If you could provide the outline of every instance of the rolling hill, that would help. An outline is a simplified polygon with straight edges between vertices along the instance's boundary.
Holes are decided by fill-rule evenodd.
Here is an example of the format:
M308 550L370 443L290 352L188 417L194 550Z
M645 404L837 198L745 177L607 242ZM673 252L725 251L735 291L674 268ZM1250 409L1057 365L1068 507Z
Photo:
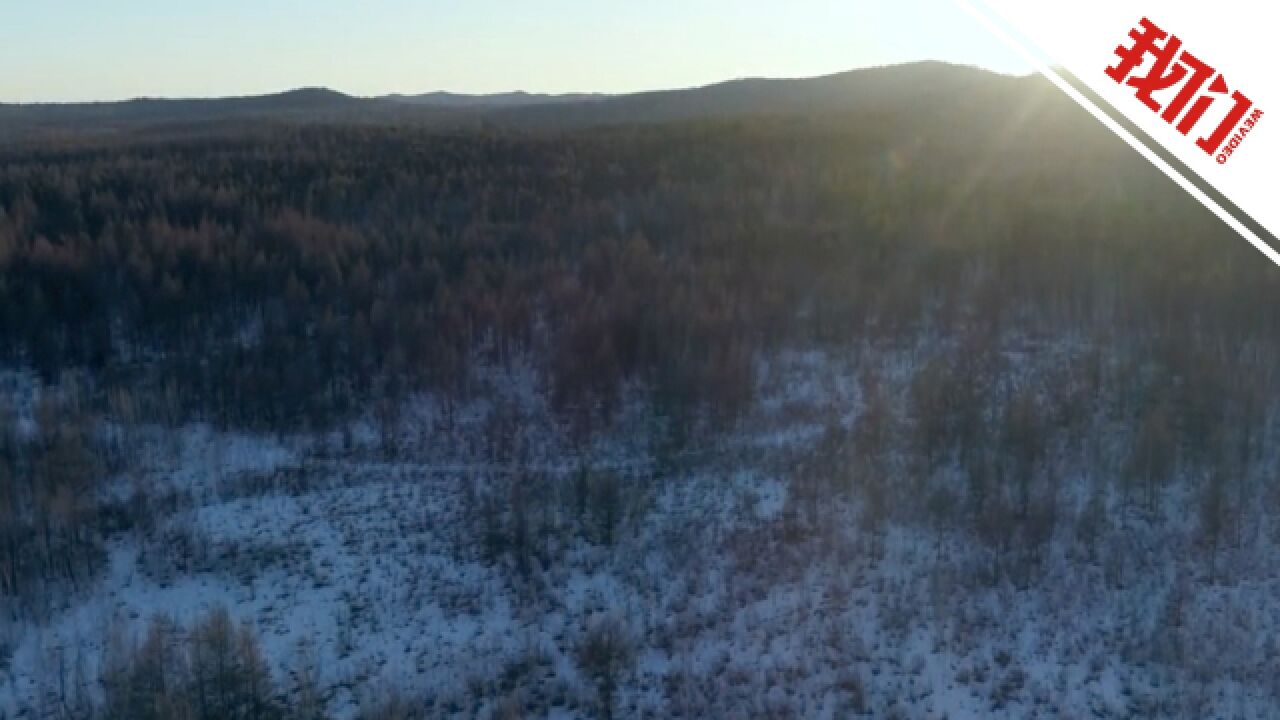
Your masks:
M705 118L775 114L812 116L856 112L868 109L884 113L928 113L943 105L971 108L1009 102L1027 94L1043 94L1049 86L1038 78L1017 78L935 61L855 70L813 78L789 79L755 78L733 80L700 87L619 95L584 94L546 95L518 92L489 95L467 95L441 92L362 98L323 88L303 88L270 95L198 99L139 98L122 102L0 105L0 139L12 140L47 134L128 133L171 127L207 127L229 122L266 121L293 123L336 123L415 124L444 127L470 126L480 122L527 129L568 128L625 123L646 123Z

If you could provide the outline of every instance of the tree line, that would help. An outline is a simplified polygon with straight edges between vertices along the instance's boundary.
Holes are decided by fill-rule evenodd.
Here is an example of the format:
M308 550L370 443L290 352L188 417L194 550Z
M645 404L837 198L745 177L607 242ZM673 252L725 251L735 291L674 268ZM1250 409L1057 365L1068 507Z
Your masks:
M99 380L96 396L148 417L196 417L229 426L276 428L323 426L363 405L360 399L422 389L458 396L472 363L524 353L537 359L551 381L557 408L586 428L608 419L624 382L643 381L672 413L696 408L730 419L750 400L754 358L784 344L906 338L920 332L1063 333L1159 342L1273 342L1271 274L1212 218L1154 172L1117 154L1111 144L1078 131L1056 146L1028 130L965 146L955 137L986 137L979 128L860 119L857 124L795 119L712 121L539 135L476 131L448 135L420 128L314 127L222 134L168 142L110 141L6 149L0 160L0 336L7 361L27 363L50 379L71 368L89 368Z

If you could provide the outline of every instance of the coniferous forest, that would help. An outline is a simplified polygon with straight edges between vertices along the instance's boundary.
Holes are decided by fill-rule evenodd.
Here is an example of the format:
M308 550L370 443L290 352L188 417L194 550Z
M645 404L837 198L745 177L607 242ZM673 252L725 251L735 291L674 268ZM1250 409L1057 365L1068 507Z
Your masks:
M24 135L0 145L0 386L0 716L37 718L780 717L1274 717L1280 714L1274 551L1280 542L1275 426L1280 271L1080 110L1034 82L990 76L952 92L806 111L769 109L586 123L569 104L524 115L282 119Z

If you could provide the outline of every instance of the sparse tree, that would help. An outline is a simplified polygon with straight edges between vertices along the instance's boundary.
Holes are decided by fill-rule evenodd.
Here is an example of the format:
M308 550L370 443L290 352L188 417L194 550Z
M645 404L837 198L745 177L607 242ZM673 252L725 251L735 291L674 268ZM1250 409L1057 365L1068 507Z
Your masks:
M580 640L576 656L578 668L584 675L595 683L599 705L599 716L604 720L610 720L614 717L616 692L623 675L629 671L634 660L634 648L625 626L618 620L611 618L601 618L592 622Z

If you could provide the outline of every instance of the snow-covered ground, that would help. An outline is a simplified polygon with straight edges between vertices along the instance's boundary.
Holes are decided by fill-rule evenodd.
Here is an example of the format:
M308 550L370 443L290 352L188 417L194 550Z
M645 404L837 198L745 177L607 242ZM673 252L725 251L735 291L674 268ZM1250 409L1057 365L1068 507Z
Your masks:
M1035 571L991 581L992 552L958 526L902 520L875 530L857 497L825 497L815 517L792 492L830 423L854 425L863 403L858 380L866 353L837 358L810 351L762 363L756 412L737 427L677 453L674 474L660 473L648 409L633 397L618 425L582 449L554 419L528 370L494 371L488 392L448 415L430 398L411 398L390 433L369 419L326 437L270 437L220 432L206 426L131 428L135 470L116 484L142 481L152 495L189 497L149 530L108 537L109 568L46 623L12 622L4 631L15 651L0 689L0 714L30 718L53 682L78 667L91 691L108 628L140 634L151 615L163 612L186 624L219 605L255 627L283 689L304 669L319 678L334 716L350 717L395 695L426 704L432 716L482 717L512 703L526 716L594 717L596 687L579 665L577 649L593 624L608 621L621 628L635 651L614 703L617 717L899 717L903 718L1280 717L1280 527L1259 511L1218 556L1213 579L1194 544L1194 497L1170 491L1156 514L1122 512L1113 490L1071 462L1063 462L1060 519ZM617 477L625 487L611 543L575 516L572 487L583 470ZM510 528L511 486L528 483L529 563L521 568L514 553L484 550L485 500L496 500L498 524ZM1104 495L1111 522L1085 544L1086 502L1096 490ZM912 360L889 355L877 359L891 384Z

